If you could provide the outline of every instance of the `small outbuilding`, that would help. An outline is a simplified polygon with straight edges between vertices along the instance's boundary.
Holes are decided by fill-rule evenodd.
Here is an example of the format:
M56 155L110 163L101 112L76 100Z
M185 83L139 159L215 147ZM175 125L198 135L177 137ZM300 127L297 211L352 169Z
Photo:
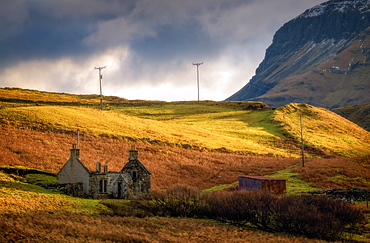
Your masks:
M285 193L286 191L286 181L285 179L281 179L262 176L239 176L239 190L250 190L267 191L275 193Z

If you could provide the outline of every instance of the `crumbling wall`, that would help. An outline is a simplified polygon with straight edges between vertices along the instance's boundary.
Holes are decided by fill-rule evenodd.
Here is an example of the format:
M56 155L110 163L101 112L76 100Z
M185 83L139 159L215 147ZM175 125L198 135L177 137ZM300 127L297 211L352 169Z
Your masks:
M48 185L48 188L54 188L64 193L64 194L76 197L83 197L81 198L88 197L88 196L83 190L83 183L69 183L65 184L58 184Z

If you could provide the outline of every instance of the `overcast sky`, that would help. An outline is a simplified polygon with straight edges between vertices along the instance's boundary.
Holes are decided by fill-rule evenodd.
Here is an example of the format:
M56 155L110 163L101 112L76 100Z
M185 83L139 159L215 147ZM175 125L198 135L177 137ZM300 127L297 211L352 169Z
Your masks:
M274 33L285 23L312 7L326 1L320 0L88 0L0 0L0 87L13 87L80 94L99 94L98 70L94 67L107 66L103 71L103 95L114 95L130 99L161 100L169 101L197 99L197 90L196 67L191 63L204 62L200 67L200 100L224 100L244 86L255 73L257 67L264 57L265 51L272 41Z

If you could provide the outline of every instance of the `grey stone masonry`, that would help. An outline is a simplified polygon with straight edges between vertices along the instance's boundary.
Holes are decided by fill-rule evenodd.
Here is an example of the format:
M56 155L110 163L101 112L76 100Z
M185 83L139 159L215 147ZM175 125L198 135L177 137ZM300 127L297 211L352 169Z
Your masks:
M123 198L136 199L148 193L150 189L150 177L151 173L149 171L138 159L138 150L129 150L129 159L121 171L117 172L108 171L108 166L104 164L103 169L99 162L96 163L96 171L91 171L84 165L80 159L80 149L76 149L74 145L71 150L70 157L66 163L62 168L57 175L59 184L72 184L81 183L83 188L81 194L95 198Z

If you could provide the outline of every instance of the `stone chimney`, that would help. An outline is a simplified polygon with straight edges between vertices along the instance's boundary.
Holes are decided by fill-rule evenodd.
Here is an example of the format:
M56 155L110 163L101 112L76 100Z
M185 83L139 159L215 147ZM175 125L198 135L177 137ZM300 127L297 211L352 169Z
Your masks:
M70 148L70 158L73 159L80 159L80 149L77 149L75 144L74 143L71 150Z
M96 172L100 173L101 169L101 165L100 162L96 162Z
M106 165L103 166L104 172L105 173L109 172L108 171L108 166Z
M129 153L129 160L137 160L138 158L138 151L136 150L130 150Z

